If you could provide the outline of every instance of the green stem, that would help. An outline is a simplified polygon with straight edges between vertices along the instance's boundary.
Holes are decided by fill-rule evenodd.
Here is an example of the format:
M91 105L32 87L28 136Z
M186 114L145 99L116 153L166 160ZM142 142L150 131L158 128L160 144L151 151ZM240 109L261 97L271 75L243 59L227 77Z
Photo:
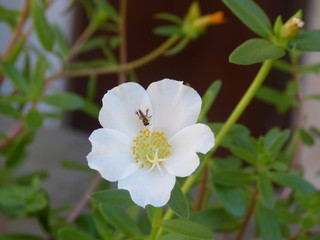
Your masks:
M149 240L155 240L157 236L158 231L159 231L162 220L161 219L163 211L163 208L156 208L155 211L153 218L152 226L152 230L150 235Z
M86 27L86 28L75 42L70 50L68 54L65 58L63 62L63 65L65 65L72 61L78 54L83 46L96 30L99 24L93 21Z
M164 42L164 43L154 50L148 54L138 59L128 63L116 66L111 66L99 68L84 69L65 71L51 75L51 76L47 78L50 80L62 77L70 78L75 77L95 75L102 74L108 74L124 72L141 66L146 64L146 63L150 62L161 55L173 45L180 37L178 36L171 36L171 37Z
M273 61L271 60L266 60L262 65L259 71L251 84L229 117L217 135L215 139L215 144L213 148L207 153L199 169L196 173L193 178L188 178L182 188L184 193L188 192L197 178L200 173L211 157L220 145L222 141L225 136L230 130L233 125L237 121L249 104L253 98L267 76L270 71L272 67Z
M263 63L259 71L251 84L243 96L240 101L231 114L217 135L215 140L215 144L213 148L207 153L199 168L196 173L191 176L187 178L182 187L182 190L184 194L188 192L194 184L200 175L205 165L207 164L211 157L220 145L222 141L225 136L230 130L233 125L239 118L247 107L266 78L272 67L273 60L267 60L263 62ZM163 218L165 220L172 218L173 214L174 214L172 210L168 209ZM161 228L156 237L160 237L161 233L162 233Z

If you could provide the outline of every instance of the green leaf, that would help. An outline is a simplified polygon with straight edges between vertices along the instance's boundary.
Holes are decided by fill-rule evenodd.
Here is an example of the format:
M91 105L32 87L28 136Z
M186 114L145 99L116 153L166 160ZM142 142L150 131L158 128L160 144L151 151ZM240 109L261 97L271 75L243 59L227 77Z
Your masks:
M142 234L140 230L134 222L127 214L124 210L116 206L109 205L105 204L100 204L100 209L103 215L107 222L126 236L128 237L141 236Z
M31 15L32 19L38 38L42 45L47 51L51 51L53 47L55 39L55 34L54 30L50 24L49 23L45 15L45 8L44 6L40 6L40 2L36 0L32 0L34 1L31 1Z
M314 30L302 32L288 42L288 46L292 49L294 50L311 51L320 51L320 30L318 29L316 30Z
M96 192L90 195L90 198L95 201L106 204L113 205L123 205L125 206L134 205L128 192L129 191L123 190L117 190L111 189L109 190L105 190Z
M265 165L269 168L274 170L279 171L281 172L286 171L288 170L288 166L282 162L276 161L273 161L269 162Z
M257 161L257 160L256 156L252 154L252 153L245 149L240 147L232 147L231 150L232 153L241 159L249 163L250 164L255 165Z
M287 206L286 205L282 206L281 205L277 205L273 211L272 211L275 217L279 223L297 223L300 221L300 217L298 213L296 212L291 212L292 210L287 208Z
M97 36L99 37L94 37L90 39L81 46L80 52L83 53L95 50L95 49L99 48L104 45L107 45L107 42L108 38L106 37Z
M162 226L166 231L184 236L192 239L192 238L200 240L213 240L213 234L210 229L198 223L191 221L183 219L172 219L166 221L162 223Z
M30 130L35 130L41 127L43 123L44 117L41 113L36 110L37 109L32 108L26 115L24 120L25 120L26 127Z
M299 128L299 135L304 144L310 146L314 145L314 140L311 134L308 132L303 128Z
M17 43L15 45L8 56L6 60L11 63L15 63L18 58L20 55L22 51L24 46L25 46L26 38L26 36L21 36L20 39L18 39Z
M94 171L91 169L85 164L72 160L65 160L61 162L61 164L64 168L72 170L83 171L92 173Z
M16 109L10 104L4 102L0 102L0 112L1 114L15 118L19 118L21 117L21 113L20 111Z
M117 11L108 1L101 0L97 0L95 1L96 7L98 10L98 14L100 10L101 11L108 17L113 20L113 21L118 22L120 21L120 17Z
M262 62L266 60L272 59L276 59L280 58L285 55L285 50L280 47L275 45L271 42L269 40L254 38L256 39L250 39L243 43L234 50L229 57L229 61L232 63L242 65L248 65Z
M270 209L274 207L274 192L272 183L269 178L265 172L261 172L258 176L258 190L263 204L266 208Z
M243 215L245 211L245 203L242 197L241 198L241 193L238 188L234 187L228 187L217 184L215 184L214 187L216 195L220 202L226 209L228 212L235 216L239 217L243 216Z
M254 1L250 0L223 0L223 1L230 10L244 23L247 27L260 36L266 38L270 37L272 34L272 27L271 23L269 19L265 13Z
M93 118L98 118L99 112L100 111L100 107L94 103L86 100L84 103L83 107L82 105L81 111L82 111L90 116L95 117Z
M72 227L64 227L58 231L58 240L92 240L96 240L96 239L79 230L71 228Z
M216 80L211 84L205 93L202 99L202 103L201 110L199 117L199 121L203 121L203 119L206 115L210 109L216 98L220 90L222 83L222 81L220 80Z
M107 222L104 218L101 212L98 208L94 208L93 211L93 221L95 226L97 230L102 239L106 240L108 239L112 239L112 233L110 228L109 230L109 226Z
M44 88L45 80L45 75L48 64L46 59L42 54L40 57L39 55L34 69L33 75L31 79L31 85L32 93L35 98L39 97L41 95Z
M206 226L214 231L224 232L235 231L241 224L240 218L236 218L229 214L225 209L226 208L219 207L216 207L202 211L194 213L190 216L190 220L197 222L205 226Z
M269 172L269 177L275 182L279 184L293 189L298 191L305 192L310 192L308 193L316 192L316 190L314 186L310 183L300 177L300 176L288 173L276 172L271 172L270 174Z
M270 210L266 208L258 201L256 205L255 212L256 220L258 224L259 229L264 240L282 240L280 229L276 219L273 214Z
M110 59L94 59L96 60L88 61L80 61L69 63L67 67L71 70L81 69L86 68L84 69L93 68L97 68L109 66L114 65L111 61Z
M250 133L249 129L242 125L238 124L233 124L231 128L227 134L224 138L221 144L221 146L228 148L234 145L235 141L236 138L242 136L247 137ZM222 128L224 124L225 123L208 123L207 125L209 126L214 133L216 136Z
M275 128L268 132L268 133L265 138L265 142L264 147L265 152L269 152L278 153L284 145L289 137L290 133L290 131L289 130L285 130L281 132L277 129Z
M14 65L8 62L3 62L2 65L2 70L4 74L5 75L11 80L17 89L25 93L25 94L29 94L30 90L30 88L25 77L22 74Z
M213 175L212 177L214 182L220 184L224 186L242 186L250 183L256 180L256 179L255 175L238 170L220 170L218 171L213 171Z
M320 70L320 64L318 63L314 63L316 64L301 65L299 66L299 70L300 74L304 75L312 73L317 74L319 74Z
M1 234L0 236L0 240L42 240L42 238L37 236L30 235L24 234Z
M313 126L311 126L309 132L310 130L310 132L313 136L318 138L319 140L320 136L320 131L317 127Z
M41 210L47 206L47 200L46 195L44 191L38 191L31 186L12 185L3 187L0 189L0 206L6 210L9 215L14 216L27 216L28 214L32 214L36 212Z
M15 168L19 166L23 161L26 156L26 146L32 141L34 134L33 132L23 131L10 145L10 147L6 153L7 157L5 164L6 168Z
M273 27L273 31L276 37L280 37L281 30L283 26L283 23L282 16L278 16L276 19L276 20Z
M236 156L232 156L232 155L225 158L215 158L214 163L213 161L214 168L219 169L234 170L238 169L242 167L242 161L238 158Z
M88 82L86 92L86 101L88 101L92 102L94 99L96 93L97 83L97 79L96 75L91 75Z
M167 26L163 26L159 27L154 30L154 33L161 36L168 36L177 35L181 35L183 32L181 28L181 27L173 25L169 25Z
M174 23L178 25L182 24L182 19L175 15L168 13L159 13L154 16L158 19L161 19L169 21Z
M95 237L97 233L94 223L93 219L93 215L92 215L91 211L86 213L83 212L77 217L76 222L77 229L82 229L80 230L87 234Z
M180 52L189 44L190 40L190 39L186 37L184 38L183 38L173 47L168 50L163 54L166 56L171 56L176 54Z
M41 179L45 179L48 178L48 172L44 171L32 171L34 172L24 174L19 176L15 180L16 183L24 184L30 184L33 180L35 178Z
M33 214L43 209L48 205L47 196L45 192L43 191L39 191L30 199L28 201L25 207L25 212L29 214Z
M189 217L190 209L189 211L189 206L187 200L184 195L178 182L176 180L176 183L171 193L171 195L170 199L168 203L169 207L180 217L188 219Z
M70 49L70 45L67 40L64 34L60 29L58 26L54 25L53 28L56 37L57 43L57 45L60 51L60 53L62 56L66 56Z
M59 93L57 94L47 95L42 97L41 100L41 101L46 103L52 106L59 108L63 110L74 110L79 109L84 106L84 101L82 97L73 93Z
M276 69L280 70L284 72L291 73L292 69L291 64L284 60L282 60L278 59L280 60L275 60L273 63L273 67Z
M309 94L311 95L307 95L303 97L305 100L315 100L320 101L320 94Z
M267 86L261 86L259 90L257 92L255 97L264 102L274 105L279 113L284 113L291 107L295 106L296 102L294 98L290 96L289 96L285 93L272 88Z
M187 238L184 236L172 233L167 233L169 234L166 234L162 236L161 236L159 240L195 240L197 239L191 238Z
M11 28L15 28L17 21L20 15L20 11L12 10L7 9L1 6L0 7L0 22L6 22Z
M114 36L110 38L109 43L111 49L115 49L120 45L122 41L120 37L116 36ZM117 62L114 56L111 58L110 56L110 61L112 64L116 64ZM102 47L104 47L103 45Z

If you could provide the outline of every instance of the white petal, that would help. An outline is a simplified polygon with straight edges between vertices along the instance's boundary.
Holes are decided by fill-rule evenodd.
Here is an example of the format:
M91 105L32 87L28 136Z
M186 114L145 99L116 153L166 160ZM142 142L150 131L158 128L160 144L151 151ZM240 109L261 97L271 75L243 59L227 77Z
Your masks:
M172 147L170 159L164 162L163 167L170 173L176 176L183 177L191 175L199 165L199 159L195 152L206 153L214 146L214 137L213 133L209 127L203 124L195 124L185 128L172 137L168 142Z
M153 128L157 131L164 131L167 137L169 138L182 129L192 124L196 123L201 109L201 98L197 92L192 88L185 85L181 82L169 79L165 79L160 81L152 83L147 89L152 106L153 110L152 116L153 122Z
M140 109L144 114L148 108L149 110L149 115L152 115L152 110L150 102L148 95L143 87L137 83L129 82L120 85L110 90L104 95L103 100L103 106L100 112L99 116L99 120L102 126L105 128L115 129L120 131L132 138L136 137L137 132L144 129L144 126L142 122L136 114L136 111Z
M139 166L135 163L133 154L131 153L132 140L128 137L119 131L111 129L98 129L93 132L89 138L92 144L92 150L87 157L89 167L98 171L102 176L104 178L109 181L117 181L126 177L134 172Z
M159 207L163 206L168 202L170 198L170 194L175 184L175 176L169 174L164 171L161 173L155 169L148 172L147 169L140 168L131 175L126 178L119 181L118 184L118 189L124 189L128 190L130 194L133 201L139 206L144 207L149 204L155 207Z

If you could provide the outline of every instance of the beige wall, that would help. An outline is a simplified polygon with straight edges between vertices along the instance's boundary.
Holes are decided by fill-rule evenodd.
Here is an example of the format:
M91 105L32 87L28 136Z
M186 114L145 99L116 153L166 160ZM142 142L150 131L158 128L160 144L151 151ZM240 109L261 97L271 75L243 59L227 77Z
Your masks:
M320 174L318 177L316 172L320 171L320 140L316 140L314 145L311 147L302 146L302 163L305 169L305 174L307 179L314 183L320 189ZM305 127L315 126L320 129L320 101L306 101L303 107L304 117L304 123ZM304 19L306 23L306 27L309 29L320 29L320 0L310 0L309 11L305 15ZM313 74L307 76L303 81L303 94L320 94L320 74L317 75ZM305 59L305 63L320 63L320 53L319 52L315 53L308 53Z

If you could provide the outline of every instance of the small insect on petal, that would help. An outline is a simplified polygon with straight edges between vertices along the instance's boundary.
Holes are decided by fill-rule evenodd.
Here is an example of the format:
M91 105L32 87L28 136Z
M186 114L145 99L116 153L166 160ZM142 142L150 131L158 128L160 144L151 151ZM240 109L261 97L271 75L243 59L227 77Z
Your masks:
M149 114L149 109L146 109L146 113L144 114L139 108L138 111L135 112L139 118L142 122L144 126L149 126L150 124L150 120L152 116L147 115Z

